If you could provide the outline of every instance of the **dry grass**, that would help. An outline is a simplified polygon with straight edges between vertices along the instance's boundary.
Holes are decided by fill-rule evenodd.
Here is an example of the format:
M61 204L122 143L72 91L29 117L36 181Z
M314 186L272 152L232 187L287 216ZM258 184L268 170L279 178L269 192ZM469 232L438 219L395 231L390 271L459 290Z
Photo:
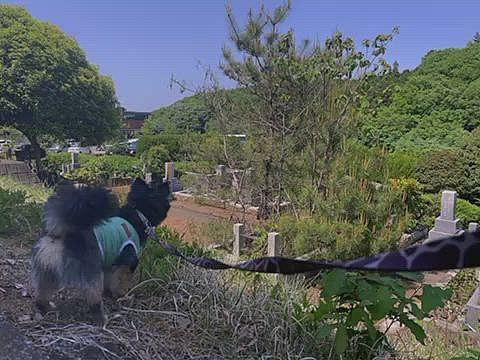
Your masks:
M480 338L478 334L468 331L464 331L453 323L442 321L429 321L422 324L428 335L428 339L425 346L418 343L410 332L402 329L391 336L391 340L398 352L400 360L418 360L422 359L429 360L448 360L461 355L469 348L480 348Z
M125 297L115 304L109 302L109 320L104 329L73 321L64 315L51 314L34 326L28 325L24 329L35 345L47 350L55 348L55 352L65 355L72 354L73 348L80 352L94 351L108 359L249 359L253 358L278 359L301 359L304 354L305 340L298 335L297 326L292 318L293 306L302 292L294 282L275 288L277 292L272 292L271 281L259 281L255 287L240 286L233 273L206 271L183 265L175 271L168 283L155 279L149 279L139 284Z

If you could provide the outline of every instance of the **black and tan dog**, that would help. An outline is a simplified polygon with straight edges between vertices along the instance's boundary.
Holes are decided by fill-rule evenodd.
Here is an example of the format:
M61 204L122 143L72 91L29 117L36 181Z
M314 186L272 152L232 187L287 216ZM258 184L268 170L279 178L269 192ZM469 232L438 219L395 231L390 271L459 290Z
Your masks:
M135 179L127 198L127 204L119 209L117 198L109 190L98 187L78 187L67 185L59 187L55 194L50 197L45 206L43 216L44 234L34 243L32 261L32 281L36 307L41 312L49 311L49 300L59 288L76 288L82 290L96 320L102 322L104 318L102 295L105 292L117 297L124 295L130 284L133 273L138 264L139 249L146 243L148 227L158 225L164 220L170 207L169 200L169 188L167 182L155 187L148 186L143 180Z

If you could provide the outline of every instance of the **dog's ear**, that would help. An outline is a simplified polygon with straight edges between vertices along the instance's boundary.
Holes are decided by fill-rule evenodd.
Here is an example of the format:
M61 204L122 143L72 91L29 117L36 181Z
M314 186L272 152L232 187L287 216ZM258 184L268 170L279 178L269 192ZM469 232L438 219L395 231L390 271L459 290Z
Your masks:
M132 189L139 189L148 188L147 184L142 179L138 178L136 178L132 184L132 186L131 184Z
M142 186L146 186L146 185L145 181L140 178L136 178L133 183L132 185L139 186L144 185Z

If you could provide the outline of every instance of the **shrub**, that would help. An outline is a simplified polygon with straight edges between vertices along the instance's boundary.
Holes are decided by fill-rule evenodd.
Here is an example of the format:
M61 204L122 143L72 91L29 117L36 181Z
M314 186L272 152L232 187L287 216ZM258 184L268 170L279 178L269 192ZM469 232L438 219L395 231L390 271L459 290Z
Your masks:
M427 153L421 160L417 168L417 178L424 186L426 191L434 193L444 190L453 190L458 192L459 196L469 201L480 205L480 179L478 175L479 171L478 154L464 150L444 150Z
M27 194L25 192L16 190L7 190L0 188L0 215L0 233L8 235L31 235L37 232L41 223L41 206L34 202L28 202Z
M181 151L183 159L191 161L199 161L208 163L210 167L214 167L219 164L225 164L226 160L224 154L224 136L215 132L208 132L203 134L188 132L182 138L182 142ZM228 151L230 159L234 162L236 161L235 156L239 152L231 151L234 149L228 146ZM227 143L231 143L228 140Z
M441 194L439 193L437 194L426 194L422 195L422 200L425 205L425 210L420 220L419 221L423 224L430 226L434 225L435 218L440 215L441 207ZM463 227L467 227L469 222L480 222L480 206L473 204L466 200L458 198L457 200L456 215L460 220Z
M209 162L207 161L177 161L179 162L175 162L175 171L177 175L177 177L182 177L182 175L186 172L193 172L207 174L212 173L213 169Z
M19 192L25 194L25 201L28 203L44 203L52 193L51 189L47 188L40 184L26 184L20 183L13 179L7 176L0 176L0 189L7 190L13 192Z
M46 157L42 160L44 168L49 171L58 173L62 171L62 165L71 163L71 153L61 152L59 153L48 153Z
M114 155L102 156L88 158L88 161L84 162L81 167L68 175L69 179L91 184L105 184L110 179L115 176L122 177L142 177L143 174L142 165L139 159L130 156Z
M59 153L48 153L46 157L42 159L44 168L49 171L58 173L62 171L62 165L67 164L71 164L71 153L65 152L61 152ZM91 161L93 161L98 158L98 156L87 154L81 153L79 156L81 166L85 166L87 164Z
M66 175L69 179L92 184L104 184L110 179L115 176L122 177L143 177L143 166L141 161L137 158L125 155L110 155L98 156L87 154L80 154L80 161L81 167ZM44 165L47 170L59 173L62 169L62 165L71 163L71 153L50 153L43 160Z
M142 155L142 161L146 167L147 171L157 175L163 174L164 170L164 165L169 159L169 154L167 148L163 145L156 145L151 147L146 151Z
M166 134L154 135L145 135L139 138L137 145L136 151L138 156L142 156L142 154L148 151L151 147L162 145L168 151L168 156L167 161L173 161L177 160L180 153L180 146L182 138L181 135L172 134L164 133Z
M475 222L480 223L480 206L471 203L466 200L462 199L458 199L457 204L456 214L466 228L470 222Z
M179 266L181 259L168 254L167 252L154 241L150 239L142 250L141 259L139 266L139 272L142 280L154 278L163 281L167 281L173 272ZM194 245L190 245L183 243L180 235L174 230L162 226L156 229L159 240L174 246L182 253L189 256L199 256L205 254L204 250Z
M389 154L386 158L386 165L388 172L389 178L414 178L416 174L417 165L419 161L418 155L411 152L404 152L396 151Z
M383 350L389 351L393 349L388 342L386 334L393 323L398 322L410 329L417 341L423 344L426 338L424 330L414 319L421 320L427 317L430 312L436 308L444 306L446 301L451 295L451 290L445 290L427 285L423 287L422 295L417 291L408 297L406 292L407 288L402 280L373 273L362 274L358 272L351 273L338 269L325 273L320 282L321 291L319 295L318 303L314 304L306 299L297 306L296 317L299 326L312 341L306 341L307 348L310 344L326 338L332 339L337 356L342 359L373 359ZM387 328L383 333L375 326L380 319L384 321ZM315 354L320 358L324 358L327 354Z

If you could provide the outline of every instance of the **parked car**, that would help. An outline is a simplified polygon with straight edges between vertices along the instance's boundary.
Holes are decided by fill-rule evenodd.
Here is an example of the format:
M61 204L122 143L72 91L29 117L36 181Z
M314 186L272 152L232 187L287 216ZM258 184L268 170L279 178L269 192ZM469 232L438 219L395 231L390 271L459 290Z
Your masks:
M90 147L90 150L93 155L105 155L107 152L104 146L100 145L96 146L94 146Z
M115 154L119 154L123 155L127 153L128 153L128 144L126 143L116 143L118 144L105 145L105 149L107 154L110 155Z
M67 152L72 153L76 152L79 153L91 153L90 147L72 146L70 146L67 151Z
M66 143L68 147L76 146L80 146L80 142L79 142L74 139L68 139L67 138Z
M49 152L53 152L57 153L62 152L67 150L67 147L64 145L54 144L49 148L46 150Z
M134 138L136 139L130 139L127 141L128 149L128 153L132 155L135 154L136 154L136 147L138 140L138 139Z

